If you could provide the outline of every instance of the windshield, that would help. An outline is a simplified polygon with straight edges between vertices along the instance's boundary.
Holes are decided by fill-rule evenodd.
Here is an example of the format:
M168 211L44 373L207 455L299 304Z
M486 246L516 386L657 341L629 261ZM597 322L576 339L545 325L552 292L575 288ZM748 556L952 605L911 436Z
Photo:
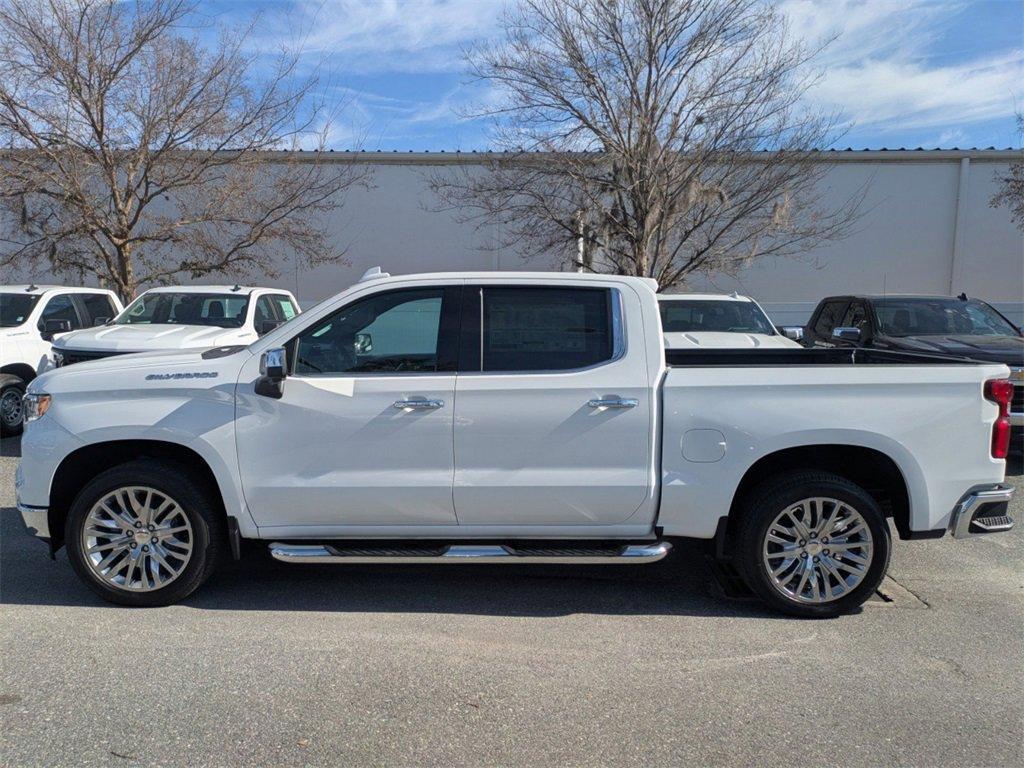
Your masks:
M39 296L30 294L0 293L0 327L9 328L19 326L26 322L33 308L38 301Z
M764 313L755 303L747 301L713 300L665 300L659 302L664 332L699 332L706 331L755 333L769 335L775 335L774 327Z
M1018 336L1018 331L992 307L981 301L950 298L916 298L912 299L878 299L873 302L878 328L882 334L895 337L930 335L975 335L982 336L1005 335Z
M149 292L137 298L114 322L119 325L140 324L167 324L207 326L229 328L238 328L245 324L248 305L248 296L231 294Z

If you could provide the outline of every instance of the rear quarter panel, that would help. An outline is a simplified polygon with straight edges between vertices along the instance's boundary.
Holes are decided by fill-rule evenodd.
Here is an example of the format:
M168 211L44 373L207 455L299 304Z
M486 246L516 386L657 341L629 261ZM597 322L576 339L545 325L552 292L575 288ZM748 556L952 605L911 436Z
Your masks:
M973 486L1001 482L1006 462L990 458L991 430L998 408L983 398L984 381L1008 375L1005 366L838 365L832 366L750 367L676 367L668 370L663 391L662 491L659 524L667 535L713 538L719 518L727 515L742 477L757 460L786 448L832 444L852 445L875 449L889 456L898 465L909 490L911 530L930 530L946 526L954 504ZM724 444L724 450L708 450L709 436Z

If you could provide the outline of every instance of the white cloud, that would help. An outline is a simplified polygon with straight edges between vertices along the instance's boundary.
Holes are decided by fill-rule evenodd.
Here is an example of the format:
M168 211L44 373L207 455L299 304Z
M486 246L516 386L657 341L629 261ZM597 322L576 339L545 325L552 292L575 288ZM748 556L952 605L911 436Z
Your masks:
M781 9L789 20L792 34L811 45L837 35L816 62L823 75L808 95L813 103L838 112L858 136L882 138L896 132L919 132L944 144L968 142L971 124L1010 117L1024 102L1024 48L988 50L961 25L972 11L963 0L782 0ZM274 50L282 41L298 44L329 73L324 88L342 91L347 75L382 75L399 82L403 75L443 74L449 77L464 74L463 48L477 41L496 38L505 0L303 0L265 8L255 43L263 50ZM420 97L406 85L392 89L383 83L371 86L384 92L347 91L354 118L372 144L372 136L424 134L458 124L463 106L492 100L495 94L484 84L456 87L435 98L436 89Z
M256 43L268 49L276 44L280 29L303 29L302 48L309 53L330 57L349 71L361 73L390 72L461 72L464 66L460 56L463 47L494 35L505 0L321 0L303 0L267 14Z
M789 18L793 34L814 42L837 32L839 36L824 52L816 64L824 69L822 79L808 94L813 101L841 112L859 132L885 133L900 131L944 128L1011 116L1024 94L1024 49L989 52L969 60L952 59L947 40L958 31L949 27L964 4L937 0L869 0L860 3L853 0L789 0L781 6ZM960 141L966 137L961 129Z

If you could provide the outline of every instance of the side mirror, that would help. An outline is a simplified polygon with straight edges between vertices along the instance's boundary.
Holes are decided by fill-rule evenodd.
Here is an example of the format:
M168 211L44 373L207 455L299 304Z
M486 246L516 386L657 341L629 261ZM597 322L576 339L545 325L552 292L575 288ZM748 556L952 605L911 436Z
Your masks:
M51 340L57 334L70 332L72 330L70 320L48 319L44 321L42 336L45 340Z
M257 323L255 329L258 335L262 336L272 331L284 323L283 321L275 320L264 320Z
M355 337L354 348L355 354L365 354L371 352L373 348L372 335L368 333L357 333Z
M777 330L784 336L789 339L796 341L801 341L804 337L804 328L801 326L776 326Z
M856 327L835 327L832 332L832 338L835 340L849 342L857 342L861 340L861 330Z
M260 364L260 378L256 381L255 388L256 394L273 398L278 400L283 396L284 382L287 376L287 351L283 348L274 348L262 353Z

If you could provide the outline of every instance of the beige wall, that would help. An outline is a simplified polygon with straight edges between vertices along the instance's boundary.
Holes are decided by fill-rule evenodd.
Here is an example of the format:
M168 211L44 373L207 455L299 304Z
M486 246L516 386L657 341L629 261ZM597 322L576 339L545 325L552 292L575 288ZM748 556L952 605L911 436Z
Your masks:
M866 184L865 214L851 237L799 259L762 259L736 278L722 276L694 279L691 289L738 290L761 300L777 322L801 322L822 295L846 292L966 293L991 301L1020 322L1024 319L1024 240L1010 220L1008 210L989 208L996 172L1004 172L1019 153L997 151L823 152L830 168L822 183L825 197L841 203ZM351 191L343 210L329 221L333 242L346 249L349 263L299 272L287 264L277 284L295 291L304 303L314 303L350 285L368 266L380 265L392 274L419 271L486 269L557 269L556 263L527 263L510 251L480 250L496 238L490 225L481 229L456 222L452 215L429 210L433 201L424 181L428 173L453 171L478 159L471 155L419 154L338 154L332 156L337 162L371 162L375 170L372 189ZM4 275L7 283L46 275Z

